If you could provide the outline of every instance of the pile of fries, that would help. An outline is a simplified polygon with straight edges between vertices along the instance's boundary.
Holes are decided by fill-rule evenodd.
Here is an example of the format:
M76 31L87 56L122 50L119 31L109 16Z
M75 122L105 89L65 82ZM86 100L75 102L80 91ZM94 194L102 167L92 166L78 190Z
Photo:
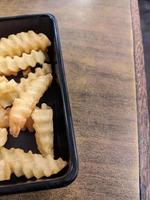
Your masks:
M8 38L1 38L0 41L0 181L6 180L10 180L12 172L18 177L25 175L26 178L31 178L33 177L40 178L44 176L48 177L57 173L65 167L67 163L60 158L56 160L54 159L53 124L53 109L43 102L40 108L37 105L40 99L51 84L53 79L51 72L51 65L46 63L47 59L47 50L51 43L47 36L42 33L37 34L33 31L29 31L27 32L22 32L15 35L13 34L8 36ZM14 137L19 137L20 131L28 128L28 132L35 132L35 137L38 149L41 154L35 154L30 151L26 153L21 149L17 148L8 149L4 146L7 141L8 134L10 134ZM19 71L22 71L22 76L19 83L9 77L12 75L17 76ZM35 68L33 73L32 69Z

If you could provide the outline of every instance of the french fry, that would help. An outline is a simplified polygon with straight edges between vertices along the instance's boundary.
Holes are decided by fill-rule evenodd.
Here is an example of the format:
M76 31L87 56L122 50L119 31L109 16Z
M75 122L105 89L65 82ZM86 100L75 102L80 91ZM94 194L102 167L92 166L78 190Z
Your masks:
M29 66L28 68L22 71L23 77L27 78L29 73L31 73L31 68Z
M0 181L9 180L11 179L11 174L15 174L17 177L24 176L28 179L34 177L38 179L44 177L48 177L61 171L68 163L61 158L55 159L54 158L53 112L51 108L44 103L43 103L40 108L36 107L38 102L52 82L52 70L50 64L43 63L48 60L46 52L51 43L47 36L42 33L37 34L33 31L29 31L27 32L22 32L15 35L13 34L8 36L8 38L1 38L0 41ZM20 130L27 129L31 132L35 132L35 137L38 148L41 154L35 154L30 151L26 153L21 149L17 149L13 148L9 149L5 148L4 146L7 141L8 131L7 133L7 128L9 128L10 134L15 137L18 137ZM20 79L20 83L15 82L13 79L9 80L4 76L16 75L22 69L23 78ZM42 67L36 67L38 63ZM31 68L35 68L31 70Z
M8 163L1 159L0 162L0 181L9 180L10 180L11 176L11 170Z
M10 56L4 57L0 56L0 75L7 75L5 76L15 75L21 70L26 70L29 66L34 68L35 67L37 63L42 65L46 59L46 58L45 54L41 51L38 51L32 50L30 54L24 53L23 53L21 57L17 56L12 57L14 58L8 57Z
M9 118L10 133L15 137L17 137L18 136L20 131L24 126L27 120L30 116L33 110L41 97L47 89L50 84L51 84L52 80L52 76L51 74L47 74L47 75L40 76L34 80L27 86L26 85L26 90L21 92L19 98L15 98L13 105L10 111Z
M4 108L8 107L8 106L12 105L12 104L14 100L18 95L17 84L14 80L11 80L7 82L6 81L2 81L0 84L0 105Z
M0 128L8 128L9 124L9 119L8 121L9 115L10 108L5 109L1 107L0 108Z
M37 108L35 108L31 116L33 120L33 126L35 130L35 137L37 145L38 148L41 154L44 155L44 156L49 154L53 156L53 147L54 149L53 142L53 112L51 108L45 104L42 104L41 109Z
M21 91L25 91L28 86L30 85L31 81L35 80L36 79L40 76L45 75L51 73L51 68L50 64L44 63L42 66L42 68L39 67L35 69L35 73L31 72L29 73L27 78L21 78L20 83L18 85L18 90L19 94L23 92Z
M10 171L11 169L11 173L13 173L18 177L25 175L24 176L29 179L30 178L34 177L38 179L44 177L44 176L49 177L52 175L57 173L63 169L67 164L67 162L62 160L61 158L54 160L54 158L50 155L43 157L42 155L38 154L34 154L30 151L27 153L20 149L15 149L13 148L9 149L9 150L4 147L3 147L1 148L0 149L0 154L1 158L0 165L0 180L6 180L10 179ZM6 165L9 170L7 175L4 165L5 166L6 166ZM4 176L3 174L2 172L4 172Z
M33 31L30 31L26 32L22 32L15 35L13 34L8 36L8 38L1 38L0 43L0 56L16 56L14 55L21 56L22 54L23 53L29 53L33 50L40 50L45 51L47 47L51 45L51 43L47 36L45 34L41 33L38 34Z
M4 83L8 82L8 79L4 76L0 76L0 84L4 82L6 82Z
M34 132L33 123L34 123L32 118L30 117L29 117L26 122L25 127L26 128L30 131L28 132Z
M4 146L7 141L7 137L8 133L6 128L0 128L0 147Z

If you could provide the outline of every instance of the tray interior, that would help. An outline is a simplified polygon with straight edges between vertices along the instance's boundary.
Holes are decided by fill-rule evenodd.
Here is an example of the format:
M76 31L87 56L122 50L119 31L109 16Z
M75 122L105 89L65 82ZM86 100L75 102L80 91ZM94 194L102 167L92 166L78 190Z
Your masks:
M52 66L53 80L51 87L46 91L44 95L40 100L39 105L44 102L51 106L53 109L54 136L54 148L55 158L61 157L65 160L69 160L68 146L68 142L66 134L66 128L64 112L63 104L59 82L59 77L57 68L59 63L57 62L55 46L55 42L54 37L55 37L53 24L50 18L44 14L40 16L31 16L19 19L18 18L11 20L10 19L6 20L0 19L0 37L6 37L10 34L13 34L24 31L33 30L37 33L41 32L46 34L50 39L53 45L49 48L48 53L49 57L49 61ZM9 135L8 140L5 146L8 148L14 147L17 148L21 148L25 150L25 152L32 150L33 153L39 153L37 149L35 140L34 133L30 133L27 131L21 131L21 132L18 138L14 138ZM36 181L35 178L28 180L24 177L17 178L16 176L12 175L11 181L6 181L0 182L0 187L5 185L28 182ZM45 179L52 179L56 177L60 177L64 175L67 171L68 167L67 167L56 175L52 176L49 178L42 178Z

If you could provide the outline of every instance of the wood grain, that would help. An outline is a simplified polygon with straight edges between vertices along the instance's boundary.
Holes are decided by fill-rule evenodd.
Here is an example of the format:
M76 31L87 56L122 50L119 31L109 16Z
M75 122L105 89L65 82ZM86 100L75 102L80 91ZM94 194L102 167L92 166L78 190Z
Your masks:
M149 120L148 105L147 98L146 81L145 74L144 61L144 57L142 41L140 25L140 21L139 14L138 5L136 0L132 0L131 3L131 7L133 23L134 46L135 63L136 77L137 99L138 113L139 141L139 145L140 165L140 194L141 200L146 200L150 199L149 186L149 180L150 176L149 171L150 166L149 157L150 138L149 135Z
M148 19L149 21L148 15L146 18L146 15L141 15L141 19L142 25L143 34L144 52L143 52L142 38L141 34L140 23L139 13L137 1L136 0L132 0L131 8L132 8L133 29L134 39L135 53L134 51L135 59L136 78L137 86L137 94L138 114L139 136L140 169L140 192L141 200L149 200L150 198L150 169L150 143L149 116L148 107L150 100L149 90L150 86L149 81L149 54L148 31L149 24ZM148 1L140 1L141 4L140 4L142 12L141 14L146 10L146 11L145 13L149 14L149 8L150 7L145 7L149 5ZM145 52L145 60L144 58L144 54ZM148 10L147 10L145 9L148 8Z
M60 30L67 79L69 90L74 123L80 162L80 169L78 177L74 183L66 188L48 191L37 192L33 193L0 197L0 200L19 199L45 200L52 199L56 200L60 199L67 200L82 200L86 199L91 200L135 200L139 199L139 171L137 121L136 101L135 78L133 50L133 44L132 29L130 7L130 0L92 0L63 0L59 1L37 0L28 0L14 1L2 0L0 3L0 16L6 16L32 13L47 12L51 12L57 17Z

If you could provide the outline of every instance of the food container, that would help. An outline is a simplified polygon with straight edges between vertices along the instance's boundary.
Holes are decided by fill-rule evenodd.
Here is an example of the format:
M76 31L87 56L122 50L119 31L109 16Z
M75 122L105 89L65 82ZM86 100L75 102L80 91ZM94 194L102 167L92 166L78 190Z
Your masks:
M15 34L19 32L25 31L32 30L38 33L42 32L48 36L52 43L52 44L48 51L49 59L50 64L51 63L52 67L53 81L51 86L41 99L39 105L41 102L45 102L53 108L54 116L53 115L54 131L54 148L55 158L61 157L68 162L68 165L59 173L48 178L45 177L41 179L37 180L34 178L28 180L24 177L18 178L13 174L10 181L4 181L0 182L0 194L8 194L26 192L41 190L46 189L57 188L65 186L69 184L76 178L78 170L78 163L76 147L71 113L66 83L63 60L62 57L58 28L56 20L54 16L50 14L32 14L34 15L29 15L10 17L0 18L0 37L6 37L11 34ZM8 148L14 147L24 149L26 152L30 150L34 153L38 152L35 141L34 134L22 131L18 138L13 138L10 134L7 142L5 146Z

